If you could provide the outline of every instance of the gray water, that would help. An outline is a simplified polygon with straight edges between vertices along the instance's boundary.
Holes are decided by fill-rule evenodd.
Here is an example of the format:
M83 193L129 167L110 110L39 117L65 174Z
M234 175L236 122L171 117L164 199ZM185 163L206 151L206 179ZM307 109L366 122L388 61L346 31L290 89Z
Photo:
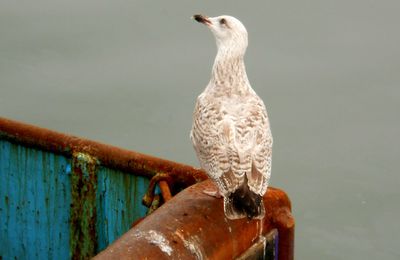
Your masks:
M2 0L0 4L0 116L6 117L188 164L198 165L188 136L195 99L208 82L216 49L213 37L205 27L189 19L192 14L201 13L212 16L228 14L238 17L248 27L250 43L246 58L248 74L253 87L267 104L274 138L272 185L284 189L290 196L296 221L296 259L400 259L399 184L400 83L400 2L395 0L281 1L158 1L93 1L52 1Z

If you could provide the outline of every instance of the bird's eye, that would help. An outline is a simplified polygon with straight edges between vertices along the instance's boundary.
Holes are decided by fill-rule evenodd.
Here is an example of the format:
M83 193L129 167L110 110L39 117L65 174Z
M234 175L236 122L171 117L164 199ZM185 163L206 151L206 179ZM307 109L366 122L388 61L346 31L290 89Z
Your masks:
M226 19L223 18L219 20L219 22L222 26L222 24L226 24L226 22L227 24Z

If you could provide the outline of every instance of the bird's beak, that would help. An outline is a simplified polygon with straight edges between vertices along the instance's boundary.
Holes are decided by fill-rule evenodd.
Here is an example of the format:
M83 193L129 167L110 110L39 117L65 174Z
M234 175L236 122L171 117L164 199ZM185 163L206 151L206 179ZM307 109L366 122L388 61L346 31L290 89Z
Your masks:
M206 25L210 25L212 24L210 20L209 21L208 17L198 14L194 15L193 16L193 20L194 18L197 22L202 23Z

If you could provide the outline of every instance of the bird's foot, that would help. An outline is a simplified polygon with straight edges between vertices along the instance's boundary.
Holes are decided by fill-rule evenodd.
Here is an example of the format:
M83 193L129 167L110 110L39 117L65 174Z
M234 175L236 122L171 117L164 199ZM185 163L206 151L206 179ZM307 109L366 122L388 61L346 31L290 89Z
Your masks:
M204 194L220 199L218 198L222 198L222 196L218 189L206 189L204 190L203 191Z

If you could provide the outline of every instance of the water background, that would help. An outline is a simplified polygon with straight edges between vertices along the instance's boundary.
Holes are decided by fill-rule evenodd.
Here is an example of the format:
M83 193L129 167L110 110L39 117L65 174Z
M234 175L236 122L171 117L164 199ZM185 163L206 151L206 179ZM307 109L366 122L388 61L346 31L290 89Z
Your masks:
M296 221L296 259L400 259L399 189L400 129L400 2L395 0L281 1L131 1L121 0L49 1L6 0L0 2L0 116L25 122L192 165L198 165L189 140L192 113L195 99L208 82L216 49L213 37L207 29L191 20L191 14L200 13L212 16L228 14L238 17L246 25L250 37L246 63L251 84L267 105L274 138L272 185L284 189L290 196Z

